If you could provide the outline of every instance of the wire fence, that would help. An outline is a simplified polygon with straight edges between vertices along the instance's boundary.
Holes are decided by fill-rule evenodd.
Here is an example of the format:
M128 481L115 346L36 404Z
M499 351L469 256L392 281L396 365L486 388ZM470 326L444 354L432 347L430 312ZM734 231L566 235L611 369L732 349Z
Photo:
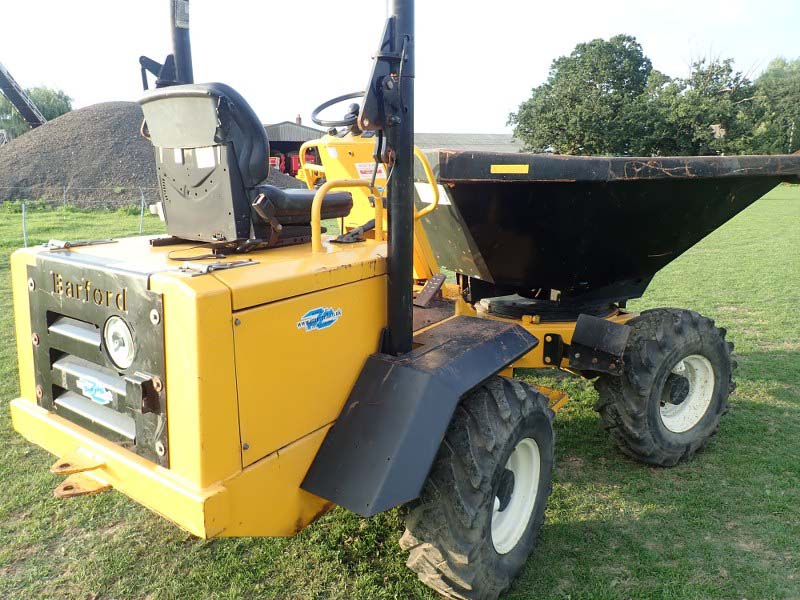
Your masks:
M89 212L101 210L121 210L129 214L138 214L138 234L143 232L145 215L149 213L149 206L160 201L159 188L122 186L104 187L44 186L39 185L26 187L0 187L0 209L6 213L21 213L21 235L23 244L27 247L29 242L29 222L31 214L52 213L54 221L58 212Z

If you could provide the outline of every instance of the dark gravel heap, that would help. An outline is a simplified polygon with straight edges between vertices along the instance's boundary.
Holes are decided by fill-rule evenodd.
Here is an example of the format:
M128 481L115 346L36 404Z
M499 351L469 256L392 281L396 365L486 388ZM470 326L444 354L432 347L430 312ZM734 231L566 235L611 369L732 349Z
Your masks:
M147 202L158 201L156 172L152 145L139 134L142 117L140 105L130 102L108 102L90 106L70 112L39 127L0 147L0 200L23 199L41 199L60 202L65 201L81 206L96 204L121 205L140 202L140 188ZM278 172L270 172L269 182L279 187L305 187L296 179Z

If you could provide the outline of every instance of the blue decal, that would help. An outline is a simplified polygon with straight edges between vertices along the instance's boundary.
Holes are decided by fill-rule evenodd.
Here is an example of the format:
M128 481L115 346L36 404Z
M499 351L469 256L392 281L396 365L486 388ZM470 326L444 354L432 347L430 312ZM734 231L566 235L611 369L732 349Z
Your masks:
M76 383L84 395L96 403L102 405L106 405L111 403L113 398L111 391L107 389L96 379L85 377L77 380Z
M297 324L297 329L303 329L307 332L326 329L335 324L342 315L342 311L340 308L336 309L328 307L319 307L310 310L301 317Z

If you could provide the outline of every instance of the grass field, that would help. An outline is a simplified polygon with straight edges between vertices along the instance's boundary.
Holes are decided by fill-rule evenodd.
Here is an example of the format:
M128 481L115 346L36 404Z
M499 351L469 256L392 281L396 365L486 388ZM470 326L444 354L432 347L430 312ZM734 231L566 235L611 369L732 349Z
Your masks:
M780 187L658 274L646 296L632 307L674 306L691 308L716 319L736 345L738 387L717 439L690 464L667 470L644 467L623 457L607 440L591 407L596 397L589 383L568 377L541 377L540 382L568 389L574 401L557 417L557 459L554 487L540 544L508 598L800 598L800 223L800 188ZM404 556L396 544L402 527L396 511L366 520L337 509L294 538L198 541L115 492L61 502L52 496L58 480L47 472L53 457L21 440L11 429L6 402L17 394L8 257L21 242L20 214L0 213L0 520L0 598L433 598L403 566ZM29 215L30 241L103 237L133 232L138 228L138 216L110 212L89 214L41 212ZM158 231L161 224L148 216L145 231Z

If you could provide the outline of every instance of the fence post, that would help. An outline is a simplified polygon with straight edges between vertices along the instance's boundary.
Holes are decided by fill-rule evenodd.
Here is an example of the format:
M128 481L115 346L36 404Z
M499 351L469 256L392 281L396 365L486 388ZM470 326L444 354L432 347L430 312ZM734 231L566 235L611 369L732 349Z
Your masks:
M64 185L62 193L62 212L61 210L62 227L66 227L66 224L68 219L67 210L66 212L67 204L67 196L69 185Z
M28 243L26 227L26 202L23 198L22 203L22 225L23 235L24 247L28 248Z
M143 230L143 223L145 211L145 199L143 191L141 187L139 188L141 200L140 217L139 230L139 234L142 234Z

